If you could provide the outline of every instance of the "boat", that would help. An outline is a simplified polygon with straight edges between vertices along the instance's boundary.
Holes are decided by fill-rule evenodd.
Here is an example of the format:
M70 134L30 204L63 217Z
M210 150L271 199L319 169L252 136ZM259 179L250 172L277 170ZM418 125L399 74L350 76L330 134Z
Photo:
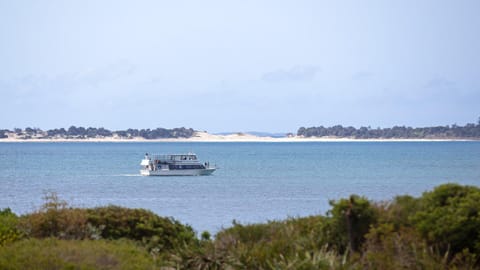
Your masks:
M198 159L196 153L178 154L156 154L150 155L146 153L144 158L139 165L143 166L139 173L144 176L187 176L206 175L210 175L218 168L214 165L210 165L210 162L201 163Z

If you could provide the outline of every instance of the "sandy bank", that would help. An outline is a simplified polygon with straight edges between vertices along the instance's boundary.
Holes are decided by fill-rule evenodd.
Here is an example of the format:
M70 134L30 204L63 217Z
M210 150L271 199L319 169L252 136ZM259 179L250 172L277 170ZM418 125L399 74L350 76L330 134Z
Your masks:
M0 142L416 142L439 141L473 141L475 140L453 139L362 139L348 138L326 137L310 137L308 138L296 136L275 138L271 137L263 137L242 133L238 133L226 135L222 135L210 134L206 132L196 132L195 135L190 138L180 138L154 139L148 140L141 137L127 138L115 137L97 138L75 139L59 138L43 139L31 138L33 139L9 138L0 139Z

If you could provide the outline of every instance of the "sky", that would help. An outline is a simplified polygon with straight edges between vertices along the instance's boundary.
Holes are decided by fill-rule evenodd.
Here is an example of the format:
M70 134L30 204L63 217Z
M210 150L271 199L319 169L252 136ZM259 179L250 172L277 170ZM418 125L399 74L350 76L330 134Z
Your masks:
M291 1L274 0L170 1L74 0L70 1L0 0L0 129L35 127L46 129L72 126L101 127L116 130L131 128L184 127L211 132L247 131L294 132L300 127L344 125L353 126L390 127L398 124L416 127L476 123L480 113L480 1L413 0Z

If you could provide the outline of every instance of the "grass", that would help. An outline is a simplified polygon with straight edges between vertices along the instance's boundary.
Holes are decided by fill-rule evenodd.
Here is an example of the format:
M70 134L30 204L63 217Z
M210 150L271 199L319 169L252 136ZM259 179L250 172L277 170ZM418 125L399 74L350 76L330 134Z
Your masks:
M6 246L0 247L0 269L10 270L37 269L108 269L114 270L127 269L160 269L158 264L145 248L139 246L128 240L117 240L113 241L99 240L62 240L54 238L47 238L43 239L25 239Z

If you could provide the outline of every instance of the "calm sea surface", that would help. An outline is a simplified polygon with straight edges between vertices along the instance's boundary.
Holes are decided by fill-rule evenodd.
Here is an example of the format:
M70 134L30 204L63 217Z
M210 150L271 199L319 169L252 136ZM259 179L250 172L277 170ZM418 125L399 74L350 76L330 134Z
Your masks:
M223 227L228 227L234 219L243 223L263 222L269 220L324 213L329 209L328 200L343 198L353 194L363 195L376 200L385 200L401 194L418 195L442 183L451 182L480 186L480 142L329 142L295 143L80 143L27 143L0 143L0 208L9 207L18 214L30 212L40 206L45 191L53 191L74 206L88 207L112 204L136 208L145 208L163 216L171 216L180 221L191 225L199 232L206 230L214 233ZM208 161L221 167L211 176L187 177L139 177L139 164L145 153L181 153L190 151L197 153L201 161Z

